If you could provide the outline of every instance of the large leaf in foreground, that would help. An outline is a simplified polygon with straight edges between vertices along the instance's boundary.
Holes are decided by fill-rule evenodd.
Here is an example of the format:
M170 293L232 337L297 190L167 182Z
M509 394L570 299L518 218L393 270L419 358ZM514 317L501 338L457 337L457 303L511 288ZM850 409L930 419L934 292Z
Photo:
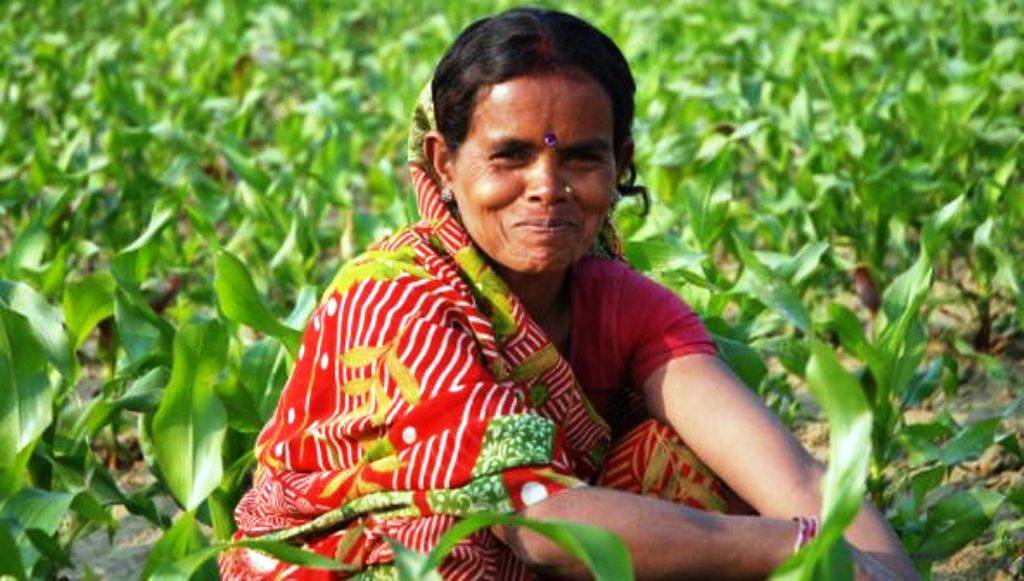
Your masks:
M829 467L823 480L823 498L822 525L818 536L801 551L782 565L775 573L775 578L784 579L841 578L852 579L847 552L841 540L843 532L856 516L864 499L871 446L871 413L860 385L840 364L831 348L815 339L811 344L812 355L807 368L808 386L828 418L830 429Z
M481 529L498 524L523 527L541 534L587 566L597 580L624 580L633 579L631 556L623 541L612 532L594 526L560 521L538 521L511 515L492 513L478 513L464 518L443 535L427 560L409 559L404 565L406 570L417 572L408 577L414 579L426 577L439 566L458 541Z
M223 326L214 321L187 324L177 333L174 343L172 373L163 400L152 420L152 436L157 461L163 473L166 483L177 500L189 511L198 506L218 484L222 475L221 448L227 423L224 408L215 393L215 384L225 359L227 348L227 334Z
M31 444L46 428L52 420L52 402L54 395L46 370L46 361L41 347L35 339L27 319L21 315L0 305L0 467L9 467L20 452Z
M28 284L17 282L0 281L0 305L6 306L25 317L29 322L32 334L42 347L45 355L64 377L71 381L75 376L77 365L65 328L61 310L47 302L46 298Z

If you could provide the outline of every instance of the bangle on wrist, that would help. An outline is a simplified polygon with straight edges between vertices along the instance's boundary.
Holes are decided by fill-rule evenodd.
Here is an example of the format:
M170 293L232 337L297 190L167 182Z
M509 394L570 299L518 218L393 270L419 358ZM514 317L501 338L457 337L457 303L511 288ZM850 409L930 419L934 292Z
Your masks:
M819 517L811 516L799 516L791 519L798 524L798 533L794 545L793 553L795 553L817 536L820 525Z

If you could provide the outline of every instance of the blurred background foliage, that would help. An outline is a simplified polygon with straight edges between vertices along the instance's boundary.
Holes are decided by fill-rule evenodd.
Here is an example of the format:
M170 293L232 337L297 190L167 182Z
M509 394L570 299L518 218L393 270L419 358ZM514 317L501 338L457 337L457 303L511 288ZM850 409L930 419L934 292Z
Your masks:
M404 160L408 113L445 47L475 18L513 5L507 2L246 2L157 2L4 2L0 24L0 553L17 557L0 564L0 574L31 577L92 571L74 545L100 528L113 534L127 512L146 521L159 537L139 574L214 575L210 561L180 564L203 547L231 537L230 511L247 484L252 445L288 374L295 340L323 287L346 260L415 216ZM973 541L1010 568L1022 535L1020 371L1024 339L1024 138L1024 3L994 1L821 2L777 0L723 2L559 2L619 42L638 79L636 138L640 182L650 188L654 204L645 218L627 201L616 214L631 263L680 293L701 313L733 368L795 429L822 419L807 365L813 349L833 349L865 395L871 415L866 491L887 515L924 574ZM976 410L978 390L999 404ZM975 475L986 458L996 467Z

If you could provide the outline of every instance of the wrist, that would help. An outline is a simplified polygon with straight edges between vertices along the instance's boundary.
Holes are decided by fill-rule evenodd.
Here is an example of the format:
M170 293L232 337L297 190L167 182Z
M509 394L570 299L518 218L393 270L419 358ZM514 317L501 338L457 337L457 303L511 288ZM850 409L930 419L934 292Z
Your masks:
M791 519L797 526L797 533L794 540L792 552L796 553L804 546L816 537L820 528L820 521L818 517L812 516L798 516Z

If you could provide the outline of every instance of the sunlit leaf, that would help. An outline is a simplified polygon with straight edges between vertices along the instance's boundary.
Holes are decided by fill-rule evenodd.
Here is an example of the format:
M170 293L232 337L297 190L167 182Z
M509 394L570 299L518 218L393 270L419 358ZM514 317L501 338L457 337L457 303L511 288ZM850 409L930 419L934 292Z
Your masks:
M114 314L114 299L115 281L109 272L97 272L69 284L65 289L63 297L63 311L66 323L75 340L75 348L81 347L91 330L102 320Z
M168 488L187 511L198 506L219 483L223 468L221 450L227 420L224 408L215 392L215 384L222 369L227 347L227 333L221 325L214 321L188 324L178 331L174 344L174 362L163 400L152 419L154 450Z
M225 250L220 252L217 257L214 285L221 308L225 315L234 321L248 325L255 329L274 336L280 340L294 355L297 351L297 346L301 338L300 332L281 323L274 317L261 298L246 267L237 257Z
M841 366L832 350L827 345L813 340L811 346L812 357L808 363L807 376L808 387L824 411L829 423L829 465L822 483L822 524L817 537L796 555L783 564L775 573L774 577L781 579L843 578L852 579L848 555L840 542L844 531L860 510L866 489L866 481L871 454L871 413L859 383Z
M0 443L0 468L9 467L21 451L32 444L51 422L54 391L46 372L47 365L41 347L35 340L28 321L25 317L0 305L0 386Z
M69 380L73 379L77 364L74 358L71 344L64 327L64 321L60 309L52 305L40 294L27 284L0 281L0 304L4 304L13 311L19 313L29 321L31 334L43 349L48 360Z
M149 221L144 231L130 244L120 251L126 253L134 252L144 246L157 235L162 228L172 219L177 211L178 203L173 199L168 197L164 197L158 200L151 213Z

